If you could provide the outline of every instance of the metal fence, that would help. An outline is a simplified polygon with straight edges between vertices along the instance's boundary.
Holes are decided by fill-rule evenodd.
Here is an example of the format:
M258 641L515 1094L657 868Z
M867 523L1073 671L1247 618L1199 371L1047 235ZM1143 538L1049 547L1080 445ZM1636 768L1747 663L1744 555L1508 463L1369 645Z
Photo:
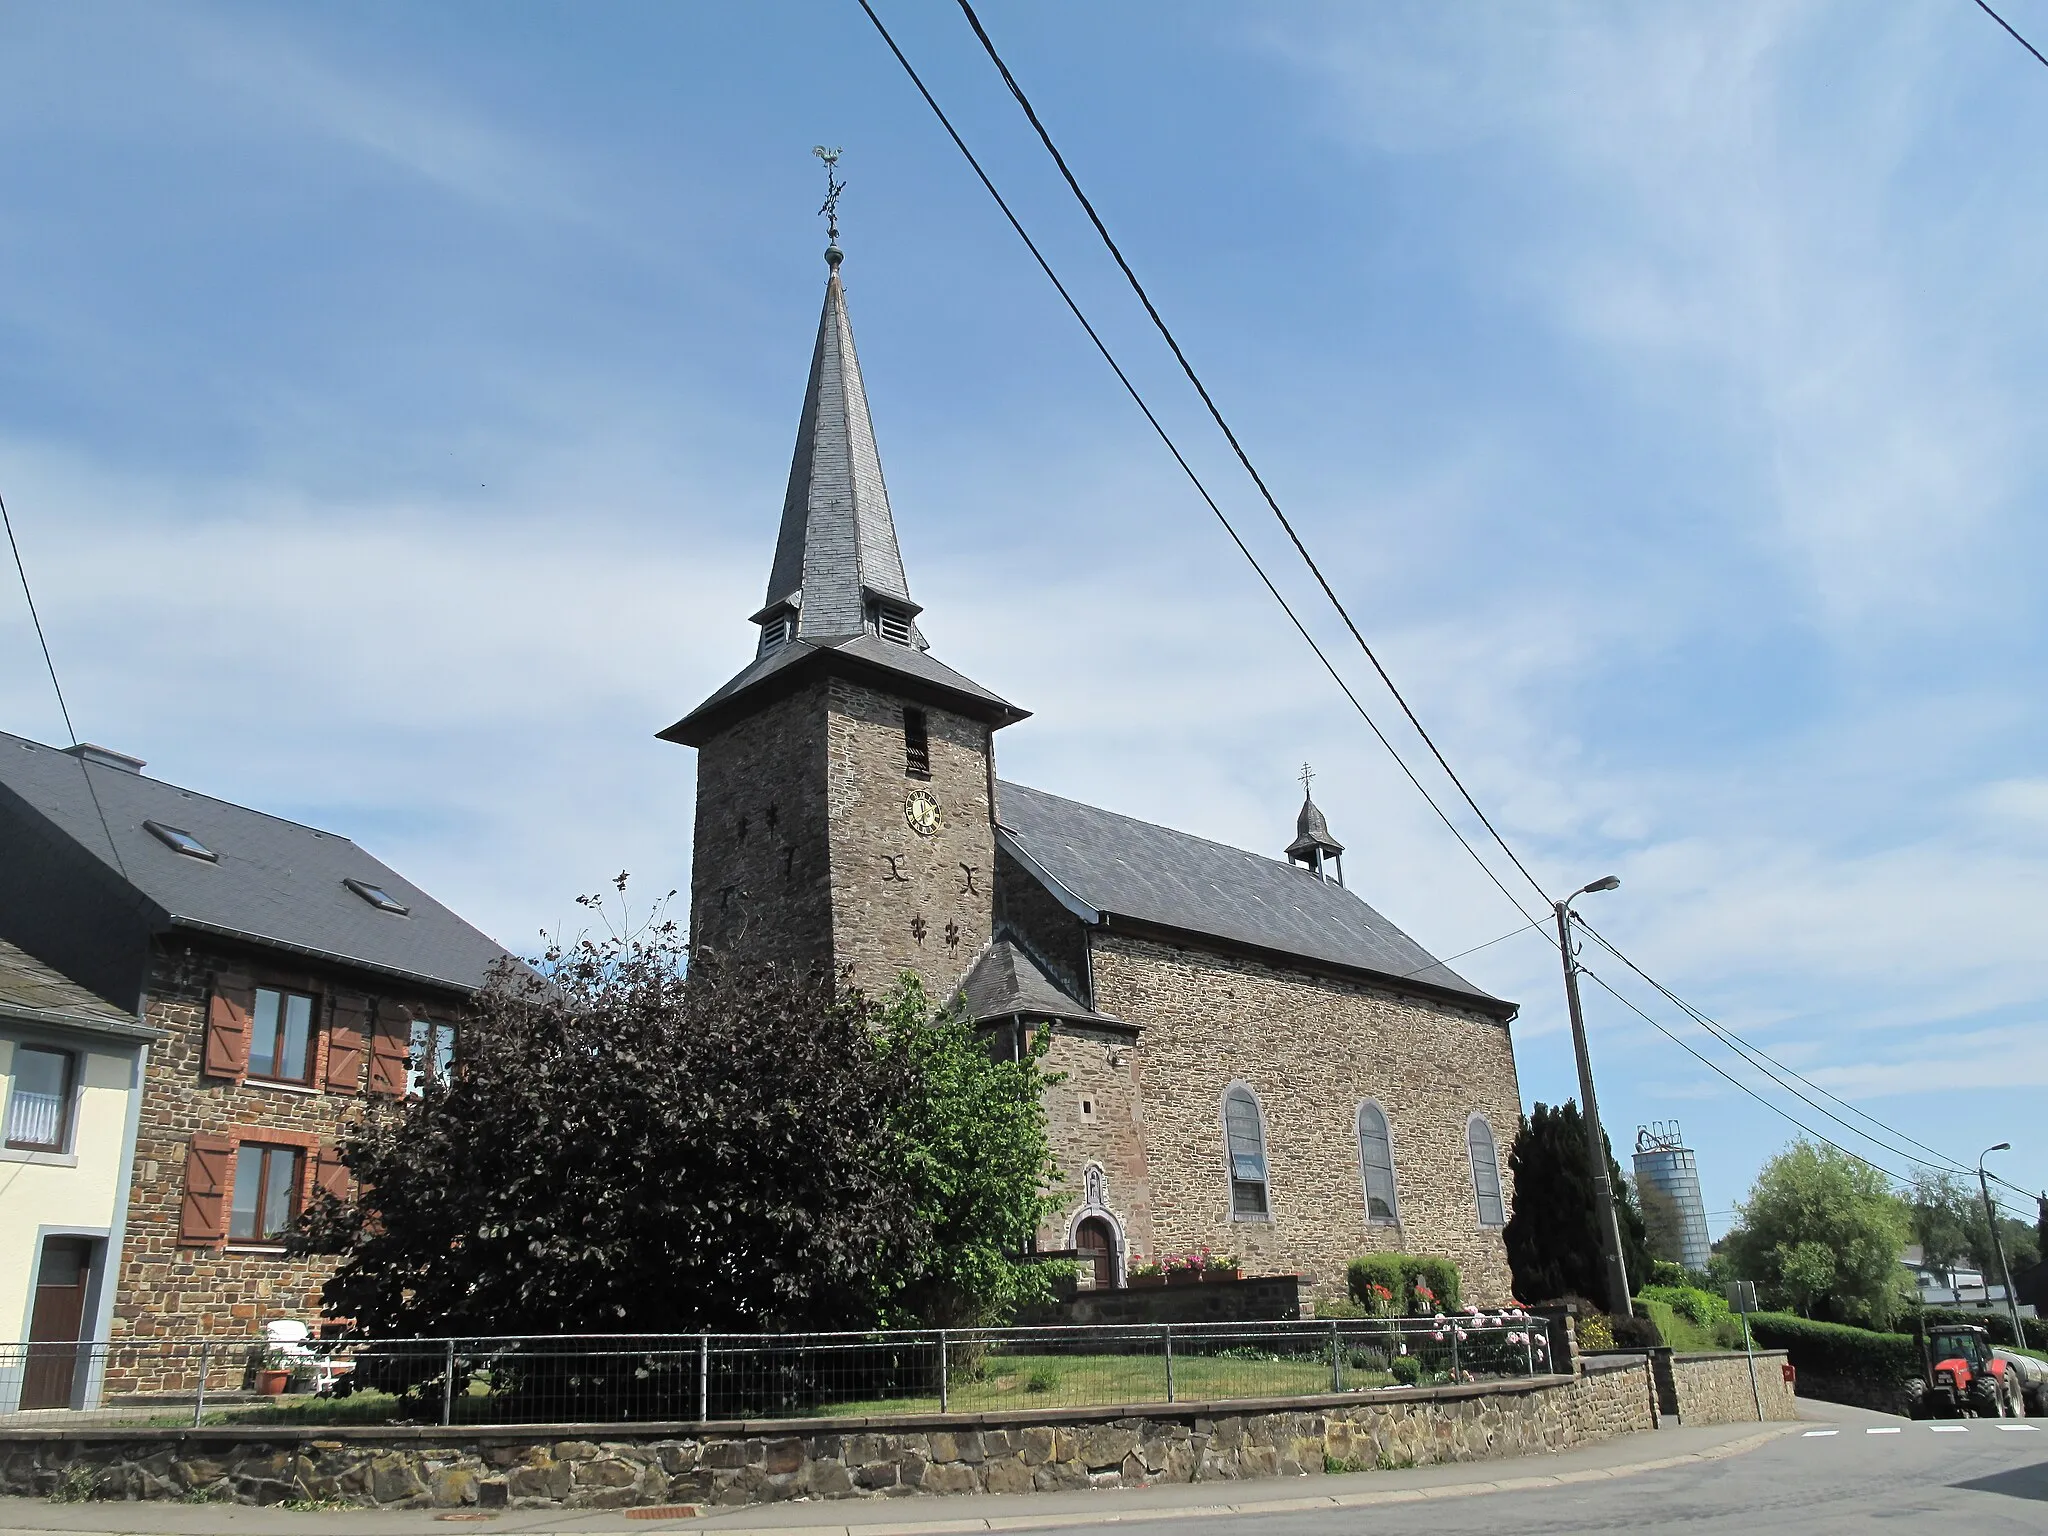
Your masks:
M1534 1376L1551 1370L1549 1337L1541 1321L1511 1310L1446 1318L896 1331L778 1335L626 1335L319 1341L281 1351L257 1338L0 1346L0 1411L19 1423L39 1408L89 1404L95 1420L152 1424L482 1424L698 1421L1008 1410L1284 1398Z

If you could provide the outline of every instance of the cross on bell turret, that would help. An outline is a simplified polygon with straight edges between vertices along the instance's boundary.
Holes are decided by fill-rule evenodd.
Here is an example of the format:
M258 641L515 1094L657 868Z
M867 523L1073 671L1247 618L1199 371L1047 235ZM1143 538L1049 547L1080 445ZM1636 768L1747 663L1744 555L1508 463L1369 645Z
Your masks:
M1286 854L1290 862L1301 865L1318 878L1344 885L1341 860L1345 848L1331 836L1323 813L1314 803L1309 787L1315 773L1305 762L1300 775L1304 788L1304 803L1297 819L1297 837L1287 847Z

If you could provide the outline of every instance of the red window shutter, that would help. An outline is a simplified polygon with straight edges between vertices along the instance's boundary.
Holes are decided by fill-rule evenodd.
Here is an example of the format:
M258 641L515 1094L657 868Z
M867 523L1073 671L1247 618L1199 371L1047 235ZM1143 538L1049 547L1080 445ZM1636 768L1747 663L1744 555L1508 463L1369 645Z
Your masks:
M206 1075L240 1081L246 1076L250 1043L250 1023L254 1000L253 988L242 978L223 975L216 978L208 1006L202 1069Z
M364 999L339 996L334 1000L329 1033L325 1085L330 1092L354 1094L362 1087L363 1062L368 1034L368 1005Z
M412 1019L407 1010L388 1001L378 1003L375 1028L372 1036L369 1087L370 1093L391 1097L402 1097L406 1091Z
M330 1195L338 1201L347 1202L352 1194L350 1173L337 1148L329 1144L319 1147L314 1177L315 1192Z
M181 1209L179 1242L190 1244L218 1243L226 1239L230 1175L236 1144L231 1138L214 1133L196 1132L188 1144L186 1164L186 1186Z

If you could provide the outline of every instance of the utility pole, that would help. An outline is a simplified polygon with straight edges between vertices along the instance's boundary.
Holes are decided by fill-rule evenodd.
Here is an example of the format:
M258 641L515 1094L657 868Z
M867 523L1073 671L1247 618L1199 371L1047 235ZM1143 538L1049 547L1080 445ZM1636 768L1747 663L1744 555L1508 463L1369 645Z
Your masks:
M1570 904L1578 895L1615 890L1621 882L1611 875L1591 883L1562 900L1553 902L1575 1051L1589 1161L1593 1179L1596 1227L1601 1245L1611 1312L1623 1316L1629 1315L1632 1295L1621 1243L1616 1202L1609 1171L1609 1162L1596 1100L1589 1050L1577 980L1578 969L1572 933Z
M1998 1227L1996 1212L1988 1192L1988 1179L1983 1160L1991 1153L2010 1149L2010 1143L2001 1143L1981 1153L1977 1171L1980 1178L1980 1188L1988 1227L2003 1279L2009 1313L2013 1328L2015 1345L2022 1348L2026 1347L2026 1338L2010 1271Z

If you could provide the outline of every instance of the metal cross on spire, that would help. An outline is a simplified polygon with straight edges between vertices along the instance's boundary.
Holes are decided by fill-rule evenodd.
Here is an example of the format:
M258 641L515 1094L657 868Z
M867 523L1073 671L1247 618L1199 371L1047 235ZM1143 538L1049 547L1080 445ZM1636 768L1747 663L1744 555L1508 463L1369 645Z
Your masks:
M818 212L828 221L828 240L833 252L837 251L838 228L836 220L838 200L846 185L836 176L836 166L843 151L841 147L813 146L813 154L821 160L827 172L827 195Z
M1315 775L1309 764L1304 762L1299 778L1303 784L1305 798L1309 798L1311 781Z

